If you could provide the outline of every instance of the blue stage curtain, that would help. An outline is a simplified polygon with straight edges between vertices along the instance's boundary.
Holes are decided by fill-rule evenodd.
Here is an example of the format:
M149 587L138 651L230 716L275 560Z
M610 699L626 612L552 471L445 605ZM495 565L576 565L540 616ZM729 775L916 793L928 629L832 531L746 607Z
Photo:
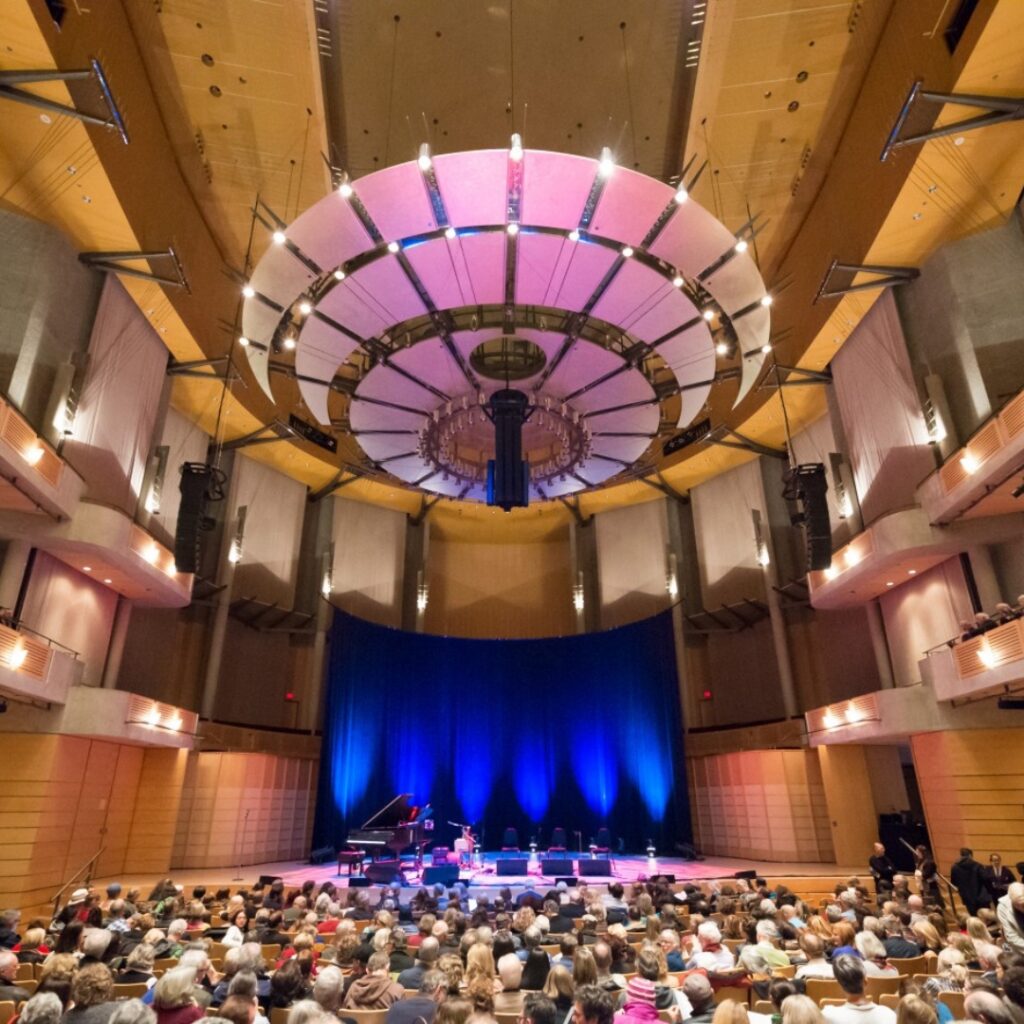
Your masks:
M326 713L314 845L342 845L349 829L358 827L398 793L411 793L415 805L432 804L437 825L433 840L449 847L456 834L447 820L472 822L486 849L499 848L505 827L516 826L523 850L534 837L543 851L554 827L566 828L571 850L578 849L577 829L585 851L603 824L628 852L640 852L653 839L660 854L675 853L674 843L691 840L680 705L670 612L607 632L538 640L475 640L410 633L381 627L336 611L331 637Z

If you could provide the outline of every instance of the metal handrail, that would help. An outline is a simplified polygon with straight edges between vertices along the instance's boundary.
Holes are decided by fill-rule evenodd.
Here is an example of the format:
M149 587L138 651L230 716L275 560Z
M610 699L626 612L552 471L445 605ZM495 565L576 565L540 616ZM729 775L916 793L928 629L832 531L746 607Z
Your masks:
M91 869L95 863L105 850L105 845L103 845L97 851L79 870L74 873L54 895L52 898L54 918L57 916L60 900L66 890L78 880L80 875L85 874L84 880L87 886L91 879Z

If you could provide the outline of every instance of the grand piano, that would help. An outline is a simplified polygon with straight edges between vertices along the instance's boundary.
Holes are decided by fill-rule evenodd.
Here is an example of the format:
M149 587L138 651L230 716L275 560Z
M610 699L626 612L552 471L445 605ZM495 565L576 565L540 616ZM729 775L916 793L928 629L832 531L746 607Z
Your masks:
M421 808L410 804L411 794L400 794L369 818L361 828L351 830L346 839L348 845L371 855L375 859L390 851L398 861L402 853L410 847L415 847L417 869L421 867L423 850L430 841L425 833L433 829L433 821L430 816L433 812L429 805Z

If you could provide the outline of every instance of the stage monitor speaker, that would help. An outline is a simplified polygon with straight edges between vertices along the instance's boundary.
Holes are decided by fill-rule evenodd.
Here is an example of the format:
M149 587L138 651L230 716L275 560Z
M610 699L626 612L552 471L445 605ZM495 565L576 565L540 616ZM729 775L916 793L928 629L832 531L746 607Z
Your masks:
M522 875L524 876L528 874L528 859L524 858L502 858L495 861L495 873L499 876L513 876Z
M310 864L319 864L331 862L335 860L337 856L336 850L333 845L328 844L319 848L313 849L310 853Z
M186 462L181 466L180 499L174 541L175 567L177 571L198 574L200 567L200 540L206 508L207 496L213 477L213 468L205 463Z
M557 885L563 883L568 887L576 887L578 883L578 878L574 875L572 876L560 876L555 878L555 884Z
M758 871L752 869L735 872L733 877L736 879L744 879L752 881L758 877Z
M831 565L832 547L830 520L826 495L828 487L824 465L819 463L797 465L785 472L783 496L786 500L799 502L802 511L793 518L794 523L804 523L808 569L820 571L826 569Z
M282 880L281 876L275 875L259 875L258 884L264 887L269 887L274 883Z
M372 884L369 878L361 876L353 876L347 880L347 884L348 888L361 888L368 887Z
M651 876L651 882L661 882L665 884L675 884L676 880L676 874L664 873L659 872Z
M375 884L388 885L397 879L401 882L402 878L400 869L402 864L397 860L381 860L367 865L364 870L364 874L367 879Z
M611 863L609 859L580 859L578 862L578 874L581 876L611 876L613 873L611 867Z
M459 879L459 869L457 865L438 865L424 868L422 874L422 885L442 884L446 886L454 885Z
M572 859L562 858L545 858L540 861L541 869L541 874L547 877L558 875L566 875L574 873L574 863Z

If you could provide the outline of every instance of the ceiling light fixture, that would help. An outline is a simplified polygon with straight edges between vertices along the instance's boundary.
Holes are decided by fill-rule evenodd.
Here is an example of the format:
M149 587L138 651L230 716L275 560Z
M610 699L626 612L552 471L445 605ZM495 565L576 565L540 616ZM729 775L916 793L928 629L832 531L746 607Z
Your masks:
M333 275L335 279L340 282L344 280L346 276L345 272L340 269L335 270Z
M8 656L8 663L10 668L16 670L20 668L24 663L27 657L27 649L19 644L12 650Z
M106 578L103 580L104 584L108 585L112 584L112 579L110 578Z
M82 567L82 571L86 573L88 573L92 572L92 567L87 565Z
M307 300L302 300L299 304L298 308L301 315L307 316L311 313L313 308L311 303Z
M734 246L734 251L738 254L745 253L748 247L748 244L745 239L741 238L737 240Z
M599 165L599 175L603 178L608 178L614 173L615 167L615 161L610 149L607 147L602 147Z
M272 237L274 244L281 245L286 242L286 235L282 230L278 229L273 232Z
M980 462L976 456L969 451L965 451L959 460L962 467L968 475L974 474L980 466Z
M766 294L760 301L761 306L766 308L771 306L773 302L772 296L770 294Z
M453 240L457 237L457 233L455 227L450 226L445 229L445 238L449 240Z
M568 240L574 243L580 241L580 232L576 229L574 229L568 233Z
M716 353L720 356L727 356L729 352L729 347L727 343L723 341L721 341L716 344Z
M673 277L672 283L674 287L679 288L683 287L684 283L684 279L681 275L677 275Z
M917 570L915 569L909 569L908 571L908 575L913 576L917 574Z
M516 222L511 222L507 225L506 230L508 235L513 236L517 235L519 230L519 226Z
M400 249L400 244L396 241L390 241L387 245L387 251L392 254L398 253Z
M349 199L353 194L353 187L350 182L347 174L345 174L342 179L337 190L342 199Z
M680 205L686 202L688 198L688 192L686 188L682 186L675 192L674 199L675 202Z
M431 169L432 163L429 146L427 143L422 143L419 149L419 155L417 161L420 170L425 173Z
M712 307L708 307L703 310L702 314L704 321L711 322L715 318L716 312Z
M294 350L296 346L296 341L294 337L288 334L283 340L283 347L287 350Z
M255 295L255 289L248 283L242 287L242 293L245 298L253 298Z
M250 343L248 338L244 335L239 337L238 341L241 347L248 347Z
M634 254L634 250L631 246L627 245L621 251L621 255L625 258L631 258Z
M29 465L34 466L38 464L45 454L45 450L40 445L36 444L26 449L23 453L23 458Z
M522 160L524 153L521 137L517 132L511 135L511 142L509 154L511 161L518 162Z
M143 557L149 564L155 564L159 558L160 552L158 547L155 543L150 545L143 551Z
M767 355L772 352L772 347L770 343L766 342L761 348L761 353Z

